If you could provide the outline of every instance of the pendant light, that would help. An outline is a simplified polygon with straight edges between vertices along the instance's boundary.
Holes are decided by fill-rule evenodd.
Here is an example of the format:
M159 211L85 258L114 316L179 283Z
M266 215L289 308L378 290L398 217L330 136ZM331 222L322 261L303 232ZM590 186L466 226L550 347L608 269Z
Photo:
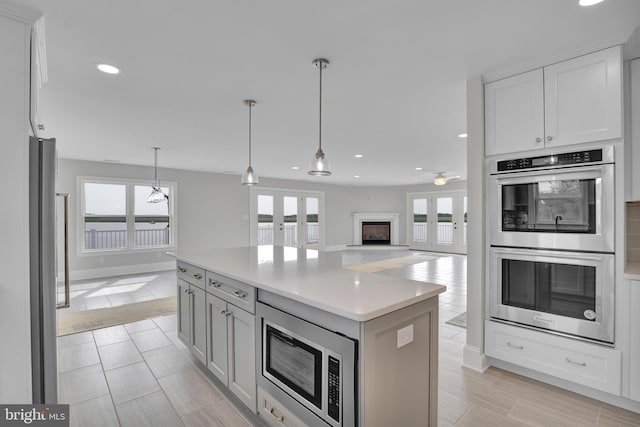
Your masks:
M158 147L151 147L154 151L154 181L152 186L152 190L151 194L147 197L147 203L157 203L162 202L168 199L167 195L163 193L160 187L158 178L157 159L157 153L160 148Z
M244 100L244 104L249 107L249 165L242 177L240 184L250 186L259 184L259 177L255 174L251 165L251 111L253 106L255 106L256 102L255 100Z
M330 166L328 159L327 160L322 149L322 74L323 68L327 68L329 61L323 58L318 58L313 61L313 65L319 69L319 76L320 74L319 85L319 147L312 160L308 174L316 176L327 176L331 175Z

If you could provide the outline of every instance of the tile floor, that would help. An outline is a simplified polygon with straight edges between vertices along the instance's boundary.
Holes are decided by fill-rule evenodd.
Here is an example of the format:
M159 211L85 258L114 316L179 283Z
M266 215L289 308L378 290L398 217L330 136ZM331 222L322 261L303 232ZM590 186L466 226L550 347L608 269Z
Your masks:
M172 315L59 338L60 356L60 401L71 403L71 426L244 426L257 425L255 419L239 410L194 363L185 346L176 338L176 315ZM449 289L440 298L439 385L439 426L487 427L506 426L640 426L640 415L551 386L495 368L479 373L462 367L462 351L465 341L465 329L444 323L466 310L466 257L453 255L378 273L443 284ZM142 286L132 290L136 295L130 298L146 298L137 291L145 286L148 293L175 292L175 272L106 279L83 294L74 295L79 303L89 307L100 290L141 283L140 277L155 277ZM362 251L343 251L343 264L348 265L410 255L410 251ZM128 300L127 296L110 298L114 293L103 291L108 304ZM84 285L78 281L78 290Z

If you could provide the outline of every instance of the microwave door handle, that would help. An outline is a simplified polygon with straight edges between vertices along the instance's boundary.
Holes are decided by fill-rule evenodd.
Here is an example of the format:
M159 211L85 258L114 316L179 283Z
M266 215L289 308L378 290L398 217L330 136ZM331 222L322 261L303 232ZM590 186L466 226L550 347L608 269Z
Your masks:
M296 347L295 343L293 338L279 331L274 333L272 331L272 336L278 339L284 343L292 347Z

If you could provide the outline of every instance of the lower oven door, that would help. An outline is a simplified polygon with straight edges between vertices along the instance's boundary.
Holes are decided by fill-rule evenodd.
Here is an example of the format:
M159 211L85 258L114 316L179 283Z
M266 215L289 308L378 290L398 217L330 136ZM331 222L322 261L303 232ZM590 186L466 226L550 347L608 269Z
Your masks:
M610 254L601 254L492 247L490 252L489 283L490 314L492 318L610 344L614 344L614 256Z
M309 417L308 410L325 423L334 426L354 426L356 405L355 386L356 341L308 322L265 304L258 302L256 308L257 318L260 323L262 364L258 377L258 383L290 410L302 418Z

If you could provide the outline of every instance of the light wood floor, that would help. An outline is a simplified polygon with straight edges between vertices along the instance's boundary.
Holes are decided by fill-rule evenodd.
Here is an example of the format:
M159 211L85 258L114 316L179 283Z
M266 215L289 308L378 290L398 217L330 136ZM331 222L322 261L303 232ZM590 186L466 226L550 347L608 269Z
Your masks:
M71 425L84 427L101 426L244 426L256 425L255 420L239 411L195 365L186 348L175 336L175 315L163 317L60 338L60 401L71 403ZM504 426L640 426L640 415L495 368L479 373L462 367L462 350L466 339L465 329L444 323L466 310L466 256L449 256L378 273L444 284L449 290L440 296L439 409L439 426L499 427ZM407 256L410 251L346 251L343 257L345 265L359 264L387 258Z

